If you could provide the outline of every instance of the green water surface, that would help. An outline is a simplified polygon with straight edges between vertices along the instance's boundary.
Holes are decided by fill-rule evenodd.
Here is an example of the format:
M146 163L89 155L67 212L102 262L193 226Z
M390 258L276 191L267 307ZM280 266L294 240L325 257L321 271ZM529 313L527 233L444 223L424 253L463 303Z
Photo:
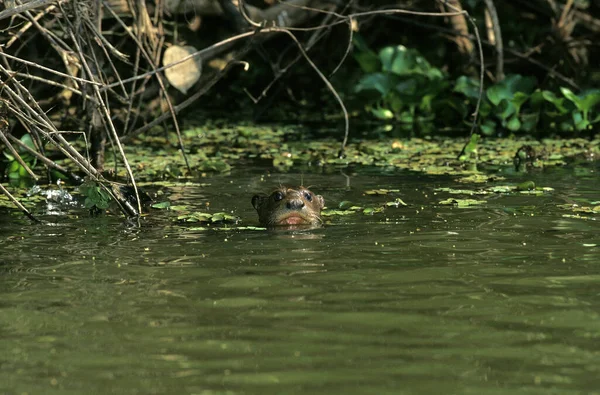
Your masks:
M480 197L486 203L466 208L438 204L452 196L435 188L480 188L443 177L429 177L398 171L384 172L367 168L331 174L270 174L267 168L254 167L162 189L173 204L186 204L200 210L233 211L245 225L258 225L250 201L252 194L283 183L305 183L324 196L329 209L346 200L367 207L400 197L408 206L386 208L384 214L329 216L323 229L266 231L231 229L197 230L197 224L176 224L173 212L154 210L135 228L118 216L87 217L84 210L72 209L69 215L44 215L45 225L31 225L18 214L0 213L0 393L13 394L561 394L600 393L600 213L577 216L557 204L595 205L600 199L600 166L592 164L583 168L559 168L520 175L501 169L505 185L531 180L555 190L542 195L502 194ZM363 194L373 188L400 189L390 197Z

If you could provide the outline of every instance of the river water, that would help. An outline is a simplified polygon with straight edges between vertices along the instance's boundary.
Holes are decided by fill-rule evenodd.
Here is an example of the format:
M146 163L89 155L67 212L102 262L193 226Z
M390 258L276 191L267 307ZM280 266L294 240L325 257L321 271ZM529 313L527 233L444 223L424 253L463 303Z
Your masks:
M301 179L324 197L329 209L346 200L369 207L399 197L409 206L389 207L383 214L330 216L322 229L265 231L225 228L202 230L196 225L173 223L174 212L154 210L135 228L116 215L89 219L84 210L71 209L68 215L45 215L45 225L31 225L19 215L0 213L0 392L8 394L511 394L565 394L600 393L600 214L582 214L589 219L575 218L557 204L599 205L600 198L599 165L575 168L557 168L522 175L500 169L507 180L493 183L514 185L527 180L555 189L543 195L501 194L474 197L487 203L465 208L438 204L450 196L436 188L480 188L458 183L452 178L365 168L333 174L269 174L267 168L255 167L162 189L174 204L186 204L197 210L233 210L245 225L258 225L250 201L253 193L284 183L298 184ZM365 195L365 191L376 188L399 189L390 196Z

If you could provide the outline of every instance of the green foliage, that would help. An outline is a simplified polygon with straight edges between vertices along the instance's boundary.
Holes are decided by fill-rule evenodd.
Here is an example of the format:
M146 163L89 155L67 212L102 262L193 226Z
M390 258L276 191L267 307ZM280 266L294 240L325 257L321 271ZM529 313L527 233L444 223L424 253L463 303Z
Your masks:
M596 107L600 102L600 90L590 91L577 95L565 87L560 88L561 97L548 90L535 89L536 83L535 78L518 75L508 75L504 80L487 88L484 94L480 114L480 130L485 135L494 135L501 128L517 133L535 133L542 135L557 132L561 133L586 131L591 129L592 125L600 121L600 113ZM463 76L457 80L454 91L465 96L470 103L474 106L478 96L479 82L474 79Z
M168 209L172 206L171 205L169 201L162 201L164 202L160 202L152 204L151 207L157 209Z
M5 175L12 181L16 181L22 179L29 179L30 177L25 168L17 160L10 150L6 149L2 152L6 160L7 164L5 168ZM37 162L37 158L29 153L28 151L21 147L17 147L17 151L22 160L31 168L35 167ZM35 149L35 146L30 135L26 134L21 137L20 141L33 150Z
M590 119L590 113L600 102L600 90L596 90L577 96L567 88L562 87L561 90L562 94L575 105L576 109L572 114L572 117L574 124L576 130L585 130L591 127L591 125L600 121L600 113L596 113L594 119Z
M368 111L377 118L383 120L394 119L408 123L432 119L434 101L442 92L448 88L448 83L442 71L432 65L414 49L409 49L401 45L383 48L377 55L369 49L359 36L355 36L354 40L355 48L354 57L365 74L354 87L354 92L362 94L366 98Z
M88 180L79 186L79 190L82 195L85 196L84 206L89 209L95 211L104 210L108 208L111 200L110 194L98 183L94 181Z
M200 162L197 167L198 171L205 172L218 172L222 173L230 171L231 167L227 162L219 158L210 158L212 159L207 159Z
M202 212L193 212L189 213L185 213L178 216L177 220L185 222L198 222L202 223L225 224L236 224L240 221L239 217L223 212L210 213Z
M477 159L477 144L480 138L480 135L476 133L473 133L470 138L470 141L464 146L462 151L459 155L459 160L463 161L467 161L470 159Z
M386 47L380 50L378 54L369 49L360 36L355 36L354 41L355 46L354 57L365 74L354 86L354 92L360 94L366 109L375 118L385 121L393 120L412 124L419 123L422 130L432 130L421 123L433 121L439 129L460 122L467 125L479 96L479 81L474 78L462 76L453 81L441 70L433 66L414 49L409 49L401 45ZM492 136L507 131L517 134L534 133L540 135L556 133L574 133L592 130L594 124L600 122L600 90L593 90L576 94L566 87L561 87L558 93L539 89L535 78L511 73L502 81L486 87L483 93L479 116L479 127L483 135Z

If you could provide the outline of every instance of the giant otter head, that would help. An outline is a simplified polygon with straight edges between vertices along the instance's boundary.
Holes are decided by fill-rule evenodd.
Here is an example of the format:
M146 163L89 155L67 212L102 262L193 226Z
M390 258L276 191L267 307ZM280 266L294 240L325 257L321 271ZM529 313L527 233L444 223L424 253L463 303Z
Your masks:
M309 225L318 225L322 223L320 213L324 206L324 200L322 196L313 194L310 190L301 186L297 188L285 187L283 186L276 189L269 195L255 195L252 199L252 204L257 211L260 224L267 227L280 226Z

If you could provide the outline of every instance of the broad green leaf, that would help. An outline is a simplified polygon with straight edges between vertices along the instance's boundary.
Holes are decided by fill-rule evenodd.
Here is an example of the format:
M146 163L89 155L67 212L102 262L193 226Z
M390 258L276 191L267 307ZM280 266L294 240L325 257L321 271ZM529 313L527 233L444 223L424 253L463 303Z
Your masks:
M533 92L536 82L534 78L530 77L524 77L520 75L509 75L502 81L488 88L486 93L488 98L493 104L497 105L504 99L511 101L515 93L520 92L529 95Z
M573 111L572 116L573 121L576 130L581 131L586 130L590 124L585 118L583 113L579 111Z
M354 88L354 92L359 92L363 91L372 90L379 92L383 96L387 95L387 94L393 86L393 79L388 74L382 73L372 73L374 74L369 74L363 77Z
M527 181L517 185L516 190L519 191L527 191L536 189L535 182L531 181Z
M569 100L576 105L579 110L583 110L582 101L582 100L569 89L565 87L561 87L560 89L562 94Z
M506 127L510 130L514 132L518 131L521 127L521 123L517 114L514 114L509 120L506 125Z
M398 75L403 75L411 73L416 67L416 61L414 55L405 47L401 45L396 46L384 47L379 53L379 57L381 61L383 70Z
M600 91L596 91L588 93L581 98L581 104L582 108L580 108L584 111L588 111L594 108L594 107L600 103Z
M22 136L20 140L23 143L28 147L33 150L35 149L35 144L34 144L30 134L27 133Z
M516 114L519 114L521 106L528 100L530 96L527 94L520 92L516 92L513 97L511 101L514 106L515 106L516 110Z
M491 136L494 135L497 127L496 122L490 119L486 119L480 126L480 130L481 130L483 135L487 136Z
M353 56L360 66L362 70L366 73L374 73L381 70L381 63L379 58L376 53L369 48L366 42L363 37L359 34L354 34L352 41L354 49L353 52Z
M464 161L477 157L477 144L481 136L477 133L473 133L470 138L469 142L464 146L462 151L458 159Z
M165 202L160 202L152 204L151 207L157 209L164 209L169 208L171 204L170 203L169 201L163 201Z
M453 91L456 92L461 93L468 98L476 100L479 96L479 82L475 79L465 76L460 76L456 81Z
M379 53L379 59L381 60L382 70L399 76L416 75L422 75L431 80L438 80L443 78L443 74L441 70L435 67L431 66L429 62L414 49L408 49L401 45L383 48Z
M536 113L524 114L521 115L521 119L522 123L521 128L525 131L529 132L533 131L536 127L538 123L539 118L539 114L537 111Z
M545 91L538 91L532 95L532 102L534 99L534 95L537 104L538 96L538 92L540 92L539 94L543 100L553 104L556 110L558 110L558 114L549 112L545 113L550 116L562 115L567 113L571 110L565 107L565 98L560 98L556 96L553 92L544 90Z
M376 118L382 120L386 120L393 119L395 114L391 111L385 108L371 108L370 111Z
M379 59L375 53L369 52L358 52L353 54L354 59L356 60L362 70L366 73L375 73L381 69L381 64Z

